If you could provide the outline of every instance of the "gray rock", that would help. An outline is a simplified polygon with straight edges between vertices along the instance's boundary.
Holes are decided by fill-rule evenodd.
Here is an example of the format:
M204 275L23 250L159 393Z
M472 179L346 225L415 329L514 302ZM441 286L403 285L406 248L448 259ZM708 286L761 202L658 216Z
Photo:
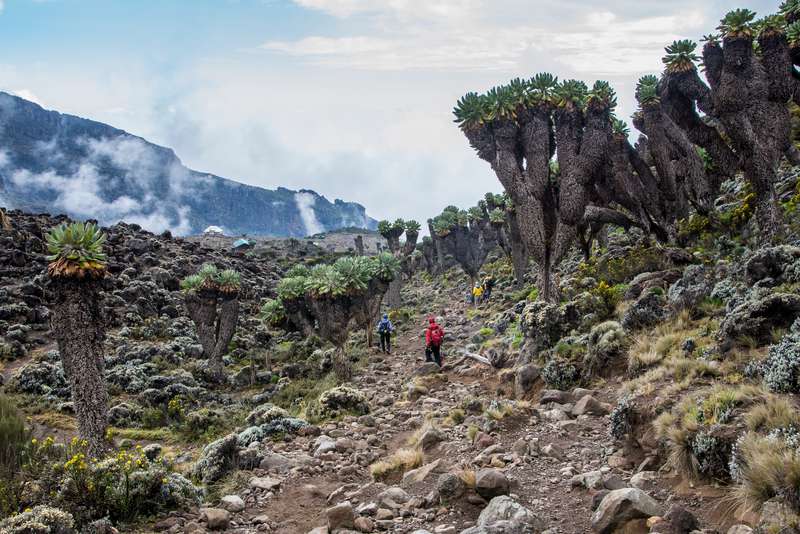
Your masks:
M714 283L713 270L703 265L689 265L685 269L681 278L669 287L667 295L670 306L674 309L679 310L694 307L704 299L710 295Z
M353 508L349 501L344 502L329 508L325 511L328 524L328 529L333 530L344 528L348 528L352 529L354 525L355 516Z
M623 527L627 522L637 519L646 519L652 516L663 516L663 509L660 504L641 490L634 488L625 488L609 492L602 501L592 516L592 529L599 534L613 534L618 529Z
M225 530L229 527L230 521L230 513L226 510L218 508L205 508L201 510L201 520L207 523L208 530Z
M585 395L576 403L572 410L572 415L576 417L584 414L598 416L608 415L611 411L611 407L609 405L600 402L590 395Z
M476 475L476 485L475 489L478 494L485 499L489 500L502 495L507 495L510 490L510 483L507 477L498 470L489 468L479 470Z
M800 295L789 293L781 293L769 292L765 294L756 295L737 306L727 314L721 324L717 337L722 350L727 351L740 339L745 336L753 338L759 342L765 344L770 342L772 329L789 327L800 315Z
M461 534L541 534L545 528L543 521L532 512L508 496L499 496L492 499L488 505L481 513L475 526L461 532Z
M515 378L515 396L519 399L523 398L533 390L534 386L540 377L540 368L533 364L527 364L517 368L514 376Z
M455 500L461 497L465 493L466 487L462 479L456 474L451 472L440 475L437 481L437 491L442 500L447 503Z
M240 496L236 495L228 495L223 497L220 502L220 507L232 513L242 512L245 508L245 504L243 500Z

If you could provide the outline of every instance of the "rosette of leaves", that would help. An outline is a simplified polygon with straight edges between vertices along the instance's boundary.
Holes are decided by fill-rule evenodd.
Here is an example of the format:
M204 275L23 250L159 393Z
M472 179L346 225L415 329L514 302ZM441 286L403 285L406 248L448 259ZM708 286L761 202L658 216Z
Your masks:
M574 107L582 110L585 106L589 91L587 85L582 81L571 79L563 82L554 89L554 97L555 104L559 107Z
M49 254L48 274L55 278L99 278L105 275L107 257L103 250L103 245L107 238L94 223L77 223L63 224L51 230L46 237L46 241Z
M594 83L592 89L588 93L586 99L587 104L593 104L604 108L613 109L616 107L617 103L616 93L607 81L599 80Z
M658 93L658 78L653 75L646 75L639 79L635 93L637 100L642 107L653 106L660 104L660 97Z
M630 134L630 130L626 122L616 117L611 116L612 130L612 134L622 136L627 138Z
M695 52L697 47L696 43L687 39L674 41L665 48L666 55L662 58L662 62L666 65L666 70L671 73L686 72L694 69L696 63L700 58Z
M261 307L260 312L260 316L262 320L272 326L277 326L283 323L286 319L286 311L281 300L279 299L267 299Z
M283 301L294 300L302 297L305 293L308 276L293 276L282 279L278 284L276 289L279 298Z
M505 224L506 218L506 214L504 210L500 208L494 208L489 214L489 220L492 225L501 226Z
M370 259L370 275L384 282L389 282L396 277L400 270L400 262L395 256L386 252L384 252Z
M241 275L236 271L229 268L218 273L215 282L219 291L224 294L231 295L236 294L239 292L241 285Z
M405 222L405 231L408 233L417 233L420 231L421 227L420 223L414 220L410 220Z
M459 99L453 111L455 117L454 122L456 122L462 130L468 130L477 128L481 126L485 123L486 111L486 101L485 97L474 92L470 92Z
M786 29L786 37L789 42L790 46L795 47L800 43L800 20L789 25Z
M300 264L296 264L289 269L286 273L285 277L289 278L292 277L307 277L310 273L310 269L306 265Z
M717 29L727 38L752 38L753 34L753 26L752 24L757 14L753 11L745 8L741 8L729 11L721 21Z

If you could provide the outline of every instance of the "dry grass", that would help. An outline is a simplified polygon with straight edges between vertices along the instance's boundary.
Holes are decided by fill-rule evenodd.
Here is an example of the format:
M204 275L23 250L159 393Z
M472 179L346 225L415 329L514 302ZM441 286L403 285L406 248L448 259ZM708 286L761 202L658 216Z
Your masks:
M467 437L470 442L474 442L475 438L479 431L478 427L474 425L470 425L467 430Z
M692 330L696 329L698 325L691 321L688 311L683 311L673 319L660 324L655 329L637 335L628 353L628 368L630 373L636 373L656 365L670 356L677 356L680 351L680 345L682 341L691 335Z
M77 426L75 418L62 413L52 412L44 412L44 413L32 415L31 419L37 423L48 428L51 428L68 431L73 431L77 430Z
M512 415L514 412L514 408L512 405L505 403L498 403L497 407L491 407L485 410L484 414L487 418L498 421L503 419L508 416Z
M424 456L422 451L416 448L403 448L396 451L386 459L376 462L370 466L370 473L375 480L383 480L390 476L397 474L401 475L407 471L421 466L424 460Z
M476 471L469 469L462 469L458 474L459 477L464 483L468 488L474 489L476 485Z
M795 405L785 397L774 395L768 395L762 402L753 406L745 416L745 421L749 430L766 433L774 429L791 427L800 428L800 416Z
M783 495L794 501L792 505L797 506L798 492L800 485L800 457L797 452L780 439L771 439L749 431L737 444L737 479L739 483L733 490L730 497L733 504L744 511L754 511L759 509L763 503L778 495Z
M436 425L430 416L426 416L426 420L412 435L407 438L406 443L407 447L415 448L419 447L422 437L427 431L436 429Z
M455 426L461 424L465 419L465 414L464 410L459 408L455 408L450 411L447 418L442 421L442 426L449 427Z

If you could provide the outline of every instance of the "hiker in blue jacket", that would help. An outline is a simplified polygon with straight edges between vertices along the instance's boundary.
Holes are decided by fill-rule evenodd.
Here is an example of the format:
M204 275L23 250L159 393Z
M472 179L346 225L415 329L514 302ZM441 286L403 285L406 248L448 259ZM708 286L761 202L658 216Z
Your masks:
M394 329L392 324L387 314L384 314L378 323L377 330L380 336L381 351L389 355L391 352L391 335Z

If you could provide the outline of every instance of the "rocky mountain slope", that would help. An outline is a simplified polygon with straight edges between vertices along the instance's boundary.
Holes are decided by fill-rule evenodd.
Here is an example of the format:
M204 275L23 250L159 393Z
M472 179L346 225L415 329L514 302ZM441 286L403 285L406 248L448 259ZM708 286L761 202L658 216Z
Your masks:
M105 372L111 395L109 437L119 453L107 461L110 469L129 458L136 462L134 492L148 509L124 508L95 496L91 502L69 488L83 480L98 485L106 468L80 467L80 445L70 445L76 426L63 368L48 327L49 297L42 233L60 220L11 212L12 230L0 233L0 350L4 393L24 410L38 440L34 450L49 459L60 442L53 470L29 471L21 509L43 502L70 511L71 520L47 507L16 516L15 521L71 521L104 532L270 532L284 534L372 532L445 534L626 532L671 534L796 532L797 509L775 478L795 465L797 453L785 448L797 423L798 334L800 311L800 252L794 207L800 196L796 171L784 171L781 189L787 214L786 245L760 249L752 236L752 208L739 183L728 184L721 200L743 214L739 226L726 229L685 220L679 230L681 246L654 245L637 232L611 231L607 246L588 262L576 252L561 266L559 303L537 301L532 277L516 287L511 263L495 250L485 268L498 282L492 299L474 308L463 302L469 279L455 268L435 275L418 271L403 285L402 306L390 312L398 331L391 356L365 346L364 333L352 332L346 353L357 368L353 380L340 384L331 373L332 350L317 338L267 327L257 315L260 299L273 296L277 281L293 264L331 261L330 252L303 241L274 242L242 255L122 224L108 229L109 272L103 304L109 323ZM242 314L225 363L226 383L210 381L193 325L187 317L178 281L207 261L242 273ZM424 363L422 329L428 315L437 315L447 331L443 369ZM778 455L779 471L760 472L753 451ZM762 476L762 493L755 493L754 476Z
M351 226L375 229L375 221L368 217L363 206L337 199L332 202L310 190L293 191L283 188L271 190L246 185L214 175L187 169L171 150L102 123L43 109L38 105L15 96L0 92L0 205L32 212L64 213L80 219L93 218L104 224L113 224L121 220L158 232L168 229L179 235L198 234L211 225L222 227L229 235L302 236Z

